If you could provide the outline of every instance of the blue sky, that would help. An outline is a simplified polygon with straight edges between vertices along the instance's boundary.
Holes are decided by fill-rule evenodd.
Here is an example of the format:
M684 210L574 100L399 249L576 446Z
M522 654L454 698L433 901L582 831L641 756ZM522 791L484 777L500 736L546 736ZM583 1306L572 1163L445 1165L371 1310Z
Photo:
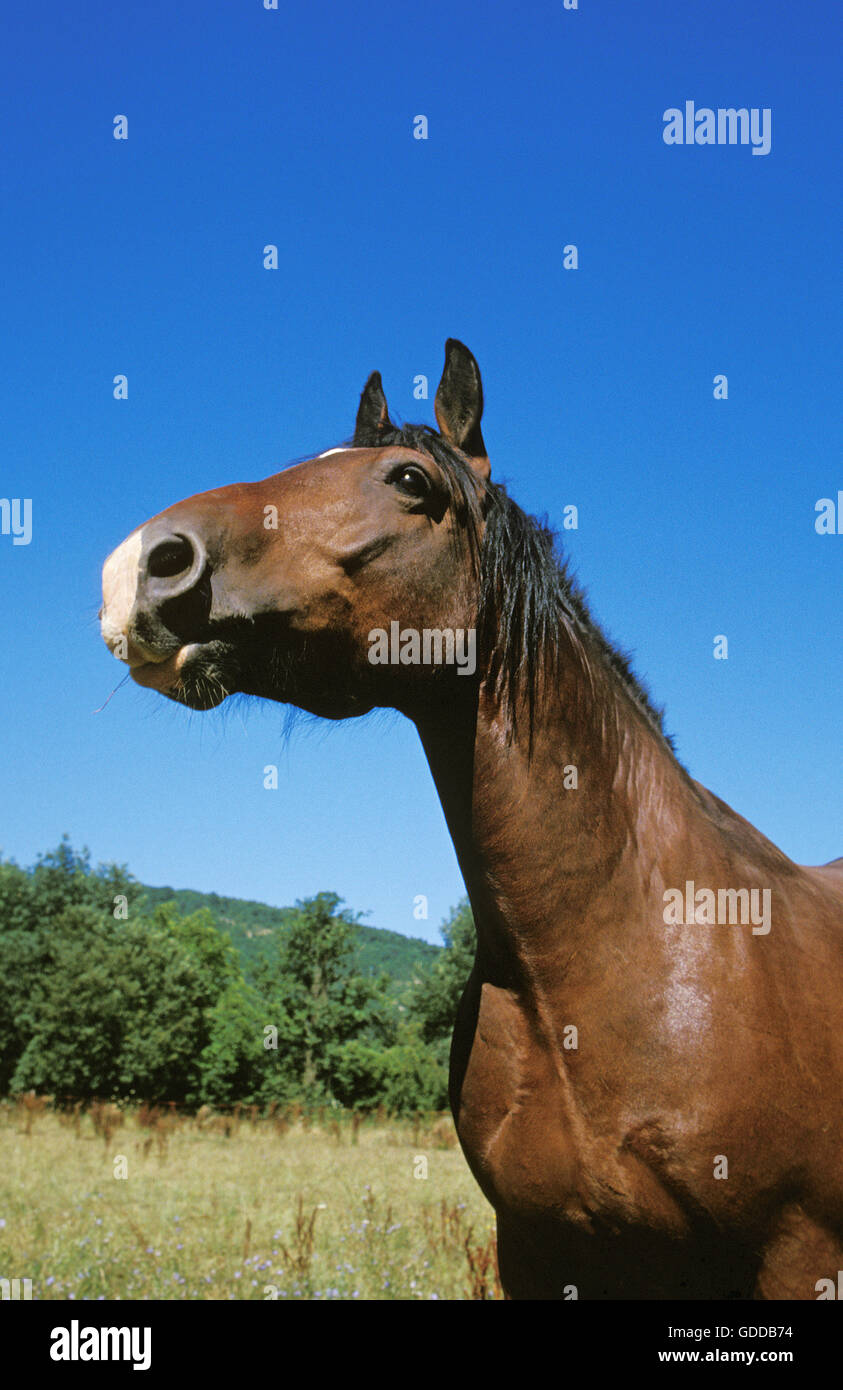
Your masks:
M282 903L330 888L374 924L437 940L437 925L463 892L457 865L415 730L397 715L299 729L285 746L280 706L191 714L129 683L93 716L122 673L98 638L99 576L103 558L135 526L185 495L269 473L348 436L367 373L381 369L393 417L433 421L432 403L412 399L415 374L438 381L446 336L461 337L479 358L487 398L483 429L495 472L522 505L560 525L565 504L579 506L580 527L564 539L596 615L650 686L689 770L803 863L843 854L841 722L843 535L817 536L814 503L841 490L837 6L719 0L550 4L314 4L266 12L260 3L45 4L6 11L2 81L3 438L2 497L33 499L33 538L27 547L0 535L2 613L0 848L25 863L67 833L97 859L125 861L141 879ZM771 108L773 148L666 146L662 112L689 100L699 106ZM263 790L265 764L279 764L279 791ZM279 270L262 269L264 244L279 246ZM578 245L579 270L563 270L562 246ZM414 895L428 895L429 920L413 920ZM129 140L112 139L114 115L128 116ZM713 638L728 635L729 661L713 660ZM115 374L128 375L129 399L112 399ZM713 399L715 374L728 375L729 400ZM412 139L415 115L428 116L429 140Z

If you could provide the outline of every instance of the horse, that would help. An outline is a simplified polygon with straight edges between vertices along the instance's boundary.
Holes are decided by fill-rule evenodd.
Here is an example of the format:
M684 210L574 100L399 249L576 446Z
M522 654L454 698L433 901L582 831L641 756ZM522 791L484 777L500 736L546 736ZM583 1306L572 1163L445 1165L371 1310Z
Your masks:
M448 1098L470 1169L496 1212L499 1269L504 1292L511 1299L813 1299L843 1265L840 1086L843 1073L843 858L821 867L801 867L684 769L645 686L595 622L550 529L526 515L495 481L481 430L483 391L478 362L461 342L449 338L435 402L436 426L392 423L378 371L365 382L352 438L264 480L221 487L178 502L136 529L107 559L103 573L102 637L136 682L194 710L207 710L240 691L336 721L388 706L415 722L434 778L471 903L477 931L476 959L455 1019ZM476 638L476 669L453 658L458 633Z

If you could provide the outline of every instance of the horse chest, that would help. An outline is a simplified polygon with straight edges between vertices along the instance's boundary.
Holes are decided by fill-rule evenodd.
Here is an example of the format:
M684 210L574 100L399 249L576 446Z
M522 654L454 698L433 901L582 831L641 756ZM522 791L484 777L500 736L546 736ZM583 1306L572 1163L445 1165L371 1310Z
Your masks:
M496 1205L527 1211L566 1207L577 1201L580 1154L578 1127L564 1078L560 1075L553 1055L513 992L484 983L480 988L473 1034L455 1078L458 1134L467 1157L487 1197Z
M624 1151L623 1135L593 1133L581 1114L570 1084L553 1050L515 993L484 983L459 1022L471 1036L455 1040L453 1090L459 1137L472 1171L498 1214L529 1222L550 1220L558 1230L590 1230L595 1219L617 1227L649 1223L676 1236L685 1230L685 1216L639 1154Z

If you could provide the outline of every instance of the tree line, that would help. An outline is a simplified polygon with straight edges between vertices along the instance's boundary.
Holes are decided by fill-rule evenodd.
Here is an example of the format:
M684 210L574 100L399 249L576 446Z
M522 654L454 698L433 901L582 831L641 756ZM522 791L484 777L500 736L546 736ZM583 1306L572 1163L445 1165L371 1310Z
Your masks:
M143 889L124 865L91 865L87 850L76 851L66 838L27 869L0 857L0 1094L37 1093L54 1095L56 1103L97 1098L126 1102L170 1102L186 1107L299 1102L306 1106L334 1103L359 1110L382 1106L395 1114L446 1107L449 1042L457 1005L474 956L474 924L467 900L462 901L442 928L444 947L431 966L420 967L413 983L396 997L387 974L363 974L355 962L357 918L329 891L298 903L248 980L238 953L206 909L183 914L174 903L157 904L148 916L143 910Z

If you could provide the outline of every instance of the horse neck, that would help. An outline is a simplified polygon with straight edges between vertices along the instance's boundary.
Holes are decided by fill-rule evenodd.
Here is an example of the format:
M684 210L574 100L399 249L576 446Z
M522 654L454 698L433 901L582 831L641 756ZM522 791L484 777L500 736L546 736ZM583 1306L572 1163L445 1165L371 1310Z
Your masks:
M578 634L566 631L557 678L536 711L531 739L523 708L512 737L498 699L482 684L476 698L416 721L447 820L475 915L480 965L486 978L516 985L531 962L564 944L567 951L592 934L599 919L604 949L609 935L625 931L625 911L641 883L659 884L658 859L667 841L704 827L692 787L664 740L613 672Z

